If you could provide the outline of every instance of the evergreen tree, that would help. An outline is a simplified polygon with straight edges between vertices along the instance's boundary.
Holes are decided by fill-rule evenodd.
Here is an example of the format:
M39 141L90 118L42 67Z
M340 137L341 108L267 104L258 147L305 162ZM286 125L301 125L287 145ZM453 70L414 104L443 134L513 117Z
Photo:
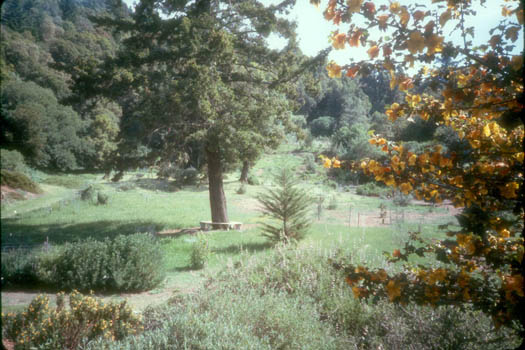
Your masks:
M114 59L109 59L102 65L94 65L88 62L79 68L81 73L76 76L75 90L85 97L104 95L118 101L123 108L121 127L120 157L116 165L120 170L134 166L136 162L153 162L159 159L174 161L188 159L196 144L206 156L209 184L212 222L229 222L222 180L225 166L243 159L247 150L260 149L275 143L273 135L282 135L282 130L294 128L289 116L293 106L287 96L295 91L292 83L311 62L300 58L294 38L293 25L275 15L285 10L289 3L267 7L254 0L222 3L203 0L191 2L143 0L137 6L131 20L98 19L98 23L128 37ZM289 45L281 51L267 49L265 38L273 31L289 39ZM146 147L148 151L144 157L128 157L140 147ZM171 16L161 17L160 11Z
M268 189L266 193L260 194L257 198L262 207L261 210L263 214L277 221L277 223L262 223L263 229L263 235L274 241L285 241L303 239L310 224L308 217L311 199L306 195L304 191L296 187L296 180L290 170L282 169L275 177L275 181L279 187L276 190Z

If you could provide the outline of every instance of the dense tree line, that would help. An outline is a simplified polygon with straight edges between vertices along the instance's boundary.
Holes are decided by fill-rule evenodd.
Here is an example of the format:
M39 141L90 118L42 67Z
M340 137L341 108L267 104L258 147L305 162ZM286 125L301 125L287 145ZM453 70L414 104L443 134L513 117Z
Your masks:
M0 55L1 83L0 100L2 130L0 140L3 148L20 151L30 165L41 169L66 171L81 168L100 168L106 161L110 153L115 150L121 115L120 107L107 101L85 101L73 104L67 100L72 97L71 78L77 66L91 62L97 62L114 54L120 39L109 32L96 27L88 18L93 15L102 15L124 17L129 15L129 11L123 4L102 0L87 0L83 1L67 0L8 0L2 4L1 21L1 50Z

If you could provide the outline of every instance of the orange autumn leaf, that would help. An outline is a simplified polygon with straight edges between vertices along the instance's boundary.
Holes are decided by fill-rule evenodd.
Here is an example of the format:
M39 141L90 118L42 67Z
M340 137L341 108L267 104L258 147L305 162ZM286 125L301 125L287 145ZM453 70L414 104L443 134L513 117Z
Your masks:
M371 47L367 52L370 58L372 59L377 57L379 53L379 48L375 45Z
M363 0L348 0L347 3L349 13L356 13L360 11L361 6L363 2Z
M409 182L403 183L399 186L399 189L405 194L409 194L411 190L412 191L413 188L412 185Z
M331 61L327 66L326 68L328 72L328 76L331 78L340 78L342 74L342 67L335 63L336 62Z
M387 293L390 300L391 301L401 296L401 289L399 285L398 286L394 280L390 280L387 284L386 287Z
M399 87L401 91L406 91L412 88L413 87L413 83L412 79L408 78L405 78L399 85Z
M347 77L354 78L357 74L359 71L359 66L354 66L347 70L346 75Z
M407 10L403 8L400 14L399 13L400 21L401 24L404 28L407 25L410 19L410 15L408 11Z
M441 37L435 34L433 34L426 38L425 43L427 47L427 55L431 55L437 52L441 52L442 50L442 45L445 37Z
M440 15L439 22L442 28L451 18L452 16L452 13L450 9L446 9L448 10L444 12Z
M380 30L386 30L387 26L387 21L389 17L388 15L380 15L382 16L378 16L377 21L378 19L378 25Z
M418 31L414 31L410 34L408 42L406 42L408 50L413 54L415 54L419 52L422 52L425 46L425 40L421 33Z
M421 20L425 17L425 13L423 12L424 11L418 10L414 12L412 16L413 16L413 17L416 22Z
M346 40L346 35L343 33L338 33L331 38L333 47L338 50L340 49L344 49Z
M349 45L352 47L359 47L359 40L362 34L362 32L360 31L355 31L350 37L348 41L349 41Z
M399 2L394 2L390 4L390 11L395 14L396 14L401 11L401 4L400 6Z

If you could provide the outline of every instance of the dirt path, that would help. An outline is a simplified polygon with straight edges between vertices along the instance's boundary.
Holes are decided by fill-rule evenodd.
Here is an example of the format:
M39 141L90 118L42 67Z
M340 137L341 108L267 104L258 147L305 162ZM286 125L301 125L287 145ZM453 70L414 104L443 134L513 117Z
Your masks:
M123 293L108 295L94 294L99 298L106 302L118 302L126 300L133 310L137 311L141 311L149 306L153 306L165 303L172 297L178 294L190 294L196 292L201 286L201 282L195 285L179 284L173 284L163 288L140 293ZM56 304L56 293L52 293L37 291L2 291L1 296L2 312L4 312L4 308L12 309L12 307L19 307L27 305L38 295L44 295L48 296L52 305Z

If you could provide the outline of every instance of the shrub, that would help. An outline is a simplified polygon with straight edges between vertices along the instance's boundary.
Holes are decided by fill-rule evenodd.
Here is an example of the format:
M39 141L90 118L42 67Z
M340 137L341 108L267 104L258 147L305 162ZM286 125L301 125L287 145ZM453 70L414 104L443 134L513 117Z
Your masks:
M63 252L57 257L53 279L54 284L59 288L70 290L74 289L85 290L100 290L107 289L110 284L110 276L111 272L108 264L109 260L108 241L98 241L92 238L89 238L85 240L72 243L65 243Z
M391 191L388 187L381 186L374 182L368 182L368 183L361 185L356 188L356 194L366 196L380 197L384 197L388 195Z
M260 180L259 179L256 175L252 174L249 174L248 176L247 183L250 185L257 186L261 184Z
M319 166L316 164L314 155L310 153L307 153L304 158L304 163L307 173L315 173L317 170Z
M18 189L29 192L37 194L43 193L42 189L34 182L25 175L21 173L2 169L0 172L0 182L2 186L8 186L14 189Z
M153 288L159 284L164 279L163 260L163 253L161 247L152 235L148 234L135 234L133 235L122 235L118 236L108 245L109 251L109 268L111 275L111 288L124 291L133 291L148 290Z
M98 192L97 195L97 204L102 205L104 205L108 203L109 196L108 195L101 192Z
M26 173L29 170L27 164L26 164L23 156L20 152L13 150L0 149L0 157L1 161L0 164L2 170L5 170L22 173Z
M197 240L194 244L193 242L190 261L190 266L194 269L202 269L206 264L209 258L211 251L207 240L205 236L201 234L197 236Z
M1 275L2 287L9 286L33 285L37 280L37 275L35 269L35 257L30 251L23 249L16 249L6 252L2 252L1 257Z
M264 193L258 195L257 198L262 207L261 212L265 215L277 221L277 223L262 223L263 231L263 235L273 241L283 241L298 240L303 238L310 224L308 217L310 206L310 198L306 195L304 191L298 189L294 184L295 180L290 171L283 168L275 178L275 182L279 185L278 189L274 190L269 189Z
M197 184L199 180L199 171L192 167L188 167L190 168L184 169L177 175L176 181L181 183L184 185L192 186L197 185Z
M36 282L61 289L98 290L137 291L152 289L162 281L164 276L162 251L160 246L151 235L143 234L117 236L114 240L97 241L91 238L57 247L45 252L19 257L13 262L14 257L2 255L2 279L9 284L21 284L31 286Z
M310 128L312 136L329 136L333 134L335 125L336 123L335 119L329 116L322 116L317 118L310 123Z
M88 187L81 191L80 192L80 196L81 200L90 202L91 203L95 203L97 193L95 189L92 185L89 185Z
M111 303L105 304L92 296L85 296L73 291L69 296L69 309L64 308L64 294L57 294L57 308L52 310L49 306L49 297L40 295L35 297L24 312L16 313L2 314L2 336L14 342L17 349L33 349L33 348L54 350L59 349L76 349L92 340L99 338L118 340L142 330L141 319L135 316L125 301L119 304Z

